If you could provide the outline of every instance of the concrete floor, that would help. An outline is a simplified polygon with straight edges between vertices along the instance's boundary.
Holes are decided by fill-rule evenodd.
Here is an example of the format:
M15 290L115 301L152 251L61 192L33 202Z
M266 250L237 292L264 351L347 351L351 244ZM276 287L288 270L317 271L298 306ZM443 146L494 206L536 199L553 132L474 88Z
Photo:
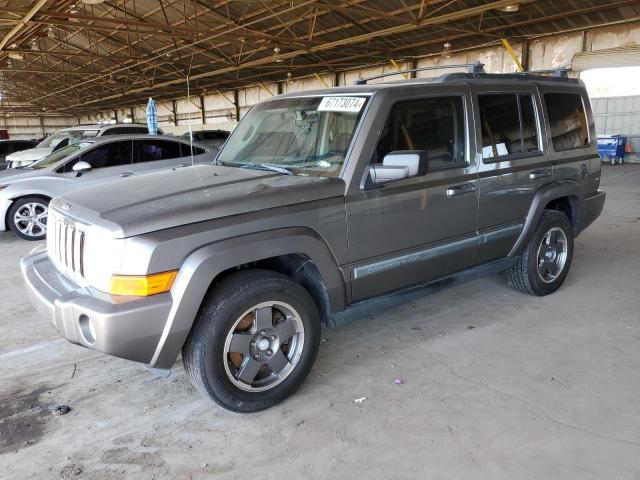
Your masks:
M17 266L18 258L34 247L7 234L0 237L0 289L4 292L0 326L0 477L14 479L127 479L276 478L306 478L553 479L640 479L640 165L604 166L603 187L609 193L604 215L577 240L572 269L562 290L544 299L522 295L508 289L500 277L488 277L454 286L323 333L324 340L314 371L295 397L268 411L250 415L231 414L202 398L190 386L180 365L167 380L154 380L143 367L65 343L47 321L38 317L25 298ZM59 418L49 413L59 403L71 406L71 412Z

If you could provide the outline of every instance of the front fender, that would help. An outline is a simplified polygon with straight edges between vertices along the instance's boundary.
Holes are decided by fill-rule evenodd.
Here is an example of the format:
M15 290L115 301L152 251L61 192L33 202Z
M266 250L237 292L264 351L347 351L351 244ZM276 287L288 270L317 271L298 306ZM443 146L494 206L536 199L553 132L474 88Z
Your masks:
M567 197L576 199L574 215L576 219L581 219L581 214L580 207L583 197L582 189L577 182L569 180L562 180L544 185L535 195L525 221L525 224L520 236L509 253L509 258L519 254L529 241L533 235L539 223L546 206L552 201L559 198Z
M155 368L168 369L175 361L191 329L203 300L212 283L220 273L233 267L264 259L287 254L302 254L308 256L316 265L325 283L332 311L345 309L346 303L346 286L335 259L322 238L310 229L298 227L247 235L221 241L201 247L190 254L183 263L171 291L174 301L160 340L149 366Z

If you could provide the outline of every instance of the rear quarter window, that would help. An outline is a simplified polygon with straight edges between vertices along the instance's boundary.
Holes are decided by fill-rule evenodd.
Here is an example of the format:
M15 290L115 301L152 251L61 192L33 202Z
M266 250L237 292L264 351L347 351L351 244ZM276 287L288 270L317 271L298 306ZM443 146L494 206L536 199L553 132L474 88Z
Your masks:
M559 152L582 148L586 147L590 145L589 133L589 127L582 98L580 94L568 93L546 93L544 96L550 127L550 134L554 151Z

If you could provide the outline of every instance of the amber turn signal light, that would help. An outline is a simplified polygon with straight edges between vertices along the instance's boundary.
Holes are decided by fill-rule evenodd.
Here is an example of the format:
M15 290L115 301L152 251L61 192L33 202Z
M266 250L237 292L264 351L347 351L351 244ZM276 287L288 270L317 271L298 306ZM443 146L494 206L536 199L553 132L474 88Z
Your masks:
M167 292L170 290L178 272L176 270L142 276L118 275L113 275L111 279L110 294L115 295L142 296L148 296Z

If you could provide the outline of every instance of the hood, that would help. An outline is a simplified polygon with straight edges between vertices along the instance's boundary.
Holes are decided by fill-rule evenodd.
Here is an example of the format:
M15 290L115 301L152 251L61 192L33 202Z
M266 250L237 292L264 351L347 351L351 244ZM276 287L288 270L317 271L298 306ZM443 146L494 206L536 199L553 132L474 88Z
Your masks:
M5 185L15 183L13 182L29 179L40 176L45 176L50 175L50 171L47 169L25 169L15 168L0 171L0 184Z
M6 157L7 162L8 161L24 163L31 163L41 159L53 152L53 148L34 148L12 153Z
M118 181L72 192L53 200L51 207L86 223L101 225L113 231L116 238L123 238L191 223L343 195L345 190L345 184L341 179L297 176L241 168L205 165L198 165L129 177Z

